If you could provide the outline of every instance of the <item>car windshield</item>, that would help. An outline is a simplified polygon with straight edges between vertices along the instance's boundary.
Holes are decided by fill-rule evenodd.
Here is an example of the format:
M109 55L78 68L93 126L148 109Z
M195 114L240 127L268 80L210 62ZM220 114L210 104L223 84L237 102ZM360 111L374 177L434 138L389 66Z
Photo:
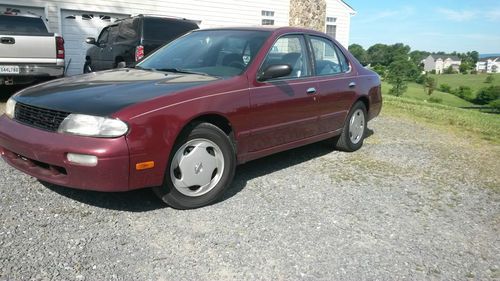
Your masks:
M246 69L271 33L267 31L227 30L206 30L204 31L195 31L177 39L157 51L149 56L136 66L137 68L161 71L166 71L187 73L191 72L201 74L223 77L231 77L239 75Z

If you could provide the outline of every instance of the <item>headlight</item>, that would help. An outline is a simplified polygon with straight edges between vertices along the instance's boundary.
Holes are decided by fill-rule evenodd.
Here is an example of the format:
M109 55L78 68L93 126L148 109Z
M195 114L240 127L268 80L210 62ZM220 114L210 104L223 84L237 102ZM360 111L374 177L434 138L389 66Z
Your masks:
M17 102L12 98L9 98L6 104L6 108L5 113L9 118L13 119L15 114L15 107Z
M118 137L123 135L127 133L128 129L128 125L122 121L115 119L110 118L86 115L78 114L71 114L65 118L59 127L58 132L62 133L66 133L84 136L99 137Z

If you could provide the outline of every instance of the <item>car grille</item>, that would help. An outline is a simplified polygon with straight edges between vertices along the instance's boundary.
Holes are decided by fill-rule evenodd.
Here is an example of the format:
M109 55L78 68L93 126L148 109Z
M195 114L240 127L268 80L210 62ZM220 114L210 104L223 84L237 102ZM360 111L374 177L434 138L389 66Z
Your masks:
M17 102L15 110L15 119L21 123L30 126L44 130L51 131L58 131L59 126L62 122L70 113L60 111L45 109L24 104Z

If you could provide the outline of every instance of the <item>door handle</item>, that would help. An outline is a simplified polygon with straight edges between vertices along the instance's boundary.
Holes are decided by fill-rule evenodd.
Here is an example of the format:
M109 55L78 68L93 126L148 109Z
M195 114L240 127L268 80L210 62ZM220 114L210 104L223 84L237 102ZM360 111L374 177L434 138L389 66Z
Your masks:
M0 40L1 43L4 44L15 44L15 39L12 37L2 37Z
M313 87L309 88L308 88L306 92L307 92L308 95L311 95L316 93L316 89Z
M355 82L351 82L350 84L349 82L349 88L353 88L357 85L356 84Z

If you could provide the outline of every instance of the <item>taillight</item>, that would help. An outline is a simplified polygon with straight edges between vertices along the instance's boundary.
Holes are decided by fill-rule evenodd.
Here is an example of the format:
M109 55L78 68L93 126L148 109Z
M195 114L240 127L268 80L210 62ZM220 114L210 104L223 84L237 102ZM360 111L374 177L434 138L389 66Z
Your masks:
M56 36L56 58L60 59L64 59L65 57L64 40L62 37L58 36Z
M136 47L135 54L135 60L136 62L140 60L144 57L144 46L142 45L140 45Z

